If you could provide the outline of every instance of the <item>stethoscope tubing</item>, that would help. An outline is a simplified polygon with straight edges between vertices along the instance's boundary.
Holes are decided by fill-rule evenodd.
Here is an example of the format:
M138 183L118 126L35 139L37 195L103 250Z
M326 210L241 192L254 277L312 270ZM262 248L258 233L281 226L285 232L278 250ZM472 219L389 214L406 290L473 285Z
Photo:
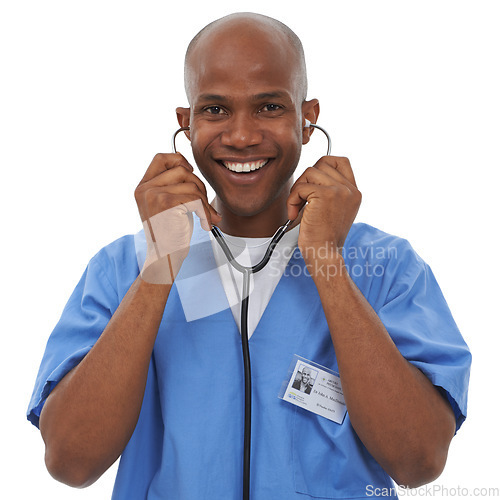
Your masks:
M259 263L250 267L244 266L237 262L227 244L219 228L213 225L212 232L231 265L243 274L243 280L241 310L240 322L244 371L244 430L243 463L243 500L249 500L250 496L250 471L251 429L252 397L252 388L251 365L248 334L248 317L249 301L250 275L262 270L269 261L277 245L285 233L291 221L289 220L276 231L269 244L264 256Z
M260 262L253 266L244 266L236 261L222 233L218 227L213 225L211 231L232 267L243 274L243 281L241 311L241 329L242 351L244 370L244 429L243 452L243 500L250 500L250 468L252 395L251 361L249 349L248 326L250 275L258 272L266 266L279 242L292 222L290 219L284 224L279 227L273 236L263 257ZM306 120L306 127L316 128L323 132L327 139L327 155L331 154L331 138L327 131L323 128ZM177 154L175 139L180 132L189 130L189 127L181 127L172 135L172 151Z

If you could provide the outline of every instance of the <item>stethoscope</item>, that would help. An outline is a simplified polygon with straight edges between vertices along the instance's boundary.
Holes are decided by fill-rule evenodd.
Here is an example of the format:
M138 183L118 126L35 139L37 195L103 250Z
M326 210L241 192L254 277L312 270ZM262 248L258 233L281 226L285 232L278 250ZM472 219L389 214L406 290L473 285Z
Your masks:
M260 262L250 267L244 266L237 262L230 249L223 235L217 226L213 225L211 231L232 267L242 273L243 277L243 281L241 311L241 330L243 363L244 365L244 399L245 403L244 420L244 442L243 465L243 500L249 500L250 482L251 417L252 394L251 373L251 368L248 339L248 319L250 275L258 272L264 268L269 261L275 248L284 235L292 221L288 219L285 224L279 227L273 236L263 257ZM330 155L331 149L331 138L325 129L313 123L306 119L304 128L312 127L317 129L324 133L327 139L327 155ZM172 147L173 153L177 153L176 145L175 141L178 134L183 131L188 131L190 127L181 127L172 135Z

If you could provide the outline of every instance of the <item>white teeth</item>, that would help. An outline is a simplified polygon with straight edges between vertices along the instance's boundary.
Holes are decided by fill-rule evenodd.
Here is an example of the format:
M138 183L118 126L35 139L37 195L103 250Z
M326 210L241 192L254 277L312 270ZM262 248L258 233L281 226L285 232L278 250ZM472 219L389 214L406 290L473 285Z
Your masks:
M267 164L268 160L258 160L258 161L243 163L222 161L223 165L228 169L234 172L248 172L260 169Z

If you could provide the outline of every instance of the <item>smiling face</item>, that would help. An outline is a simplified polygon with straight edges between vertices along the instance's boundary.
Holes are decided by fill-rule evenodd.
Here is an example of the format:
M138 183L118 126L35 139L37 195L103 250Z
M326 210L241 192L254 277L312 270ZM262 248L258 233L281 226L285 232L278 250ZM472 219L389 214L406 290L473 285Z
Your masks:
M223 216L250 217L265 213L280 224L286 221L286 202L292 183L292 175L299 161L302 143L306 143L310 134L303 131L305 114L310 118L318 108L317 101L304 101L304 87L299 57L286 35L263 25L243 19L227 23L203 36L190 54L187 75L187 90L191 108L179 108L180 121L184 126L189 122L193 155L201 172L217 194L217 209Z

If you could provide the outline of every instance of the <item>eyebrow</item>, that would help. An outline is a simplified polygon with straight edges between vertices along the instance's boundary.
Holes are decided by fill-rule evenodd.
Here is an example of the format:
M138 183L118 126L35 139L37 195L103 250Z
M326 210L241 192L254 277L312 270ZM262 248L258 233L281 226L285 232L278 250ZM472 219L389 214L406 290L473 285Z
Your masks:
M274 91L272 92L265 92L257 94L252 96L252 100L256 101L270 99L282 98L291 99L288 93L284 91ZM203 94L199 96L199 101L203 101L228 102L229 100L227 96L220 95L216 94Z
M199 100L202 101L213 101L226 102L228 101L227 97L221 95L213 94L203 94L199 96Z
M253 97L254 100L262 100L276 98L290 98L289 94L287 92L283 91L275 91L273 92L266 92L255 95Z

